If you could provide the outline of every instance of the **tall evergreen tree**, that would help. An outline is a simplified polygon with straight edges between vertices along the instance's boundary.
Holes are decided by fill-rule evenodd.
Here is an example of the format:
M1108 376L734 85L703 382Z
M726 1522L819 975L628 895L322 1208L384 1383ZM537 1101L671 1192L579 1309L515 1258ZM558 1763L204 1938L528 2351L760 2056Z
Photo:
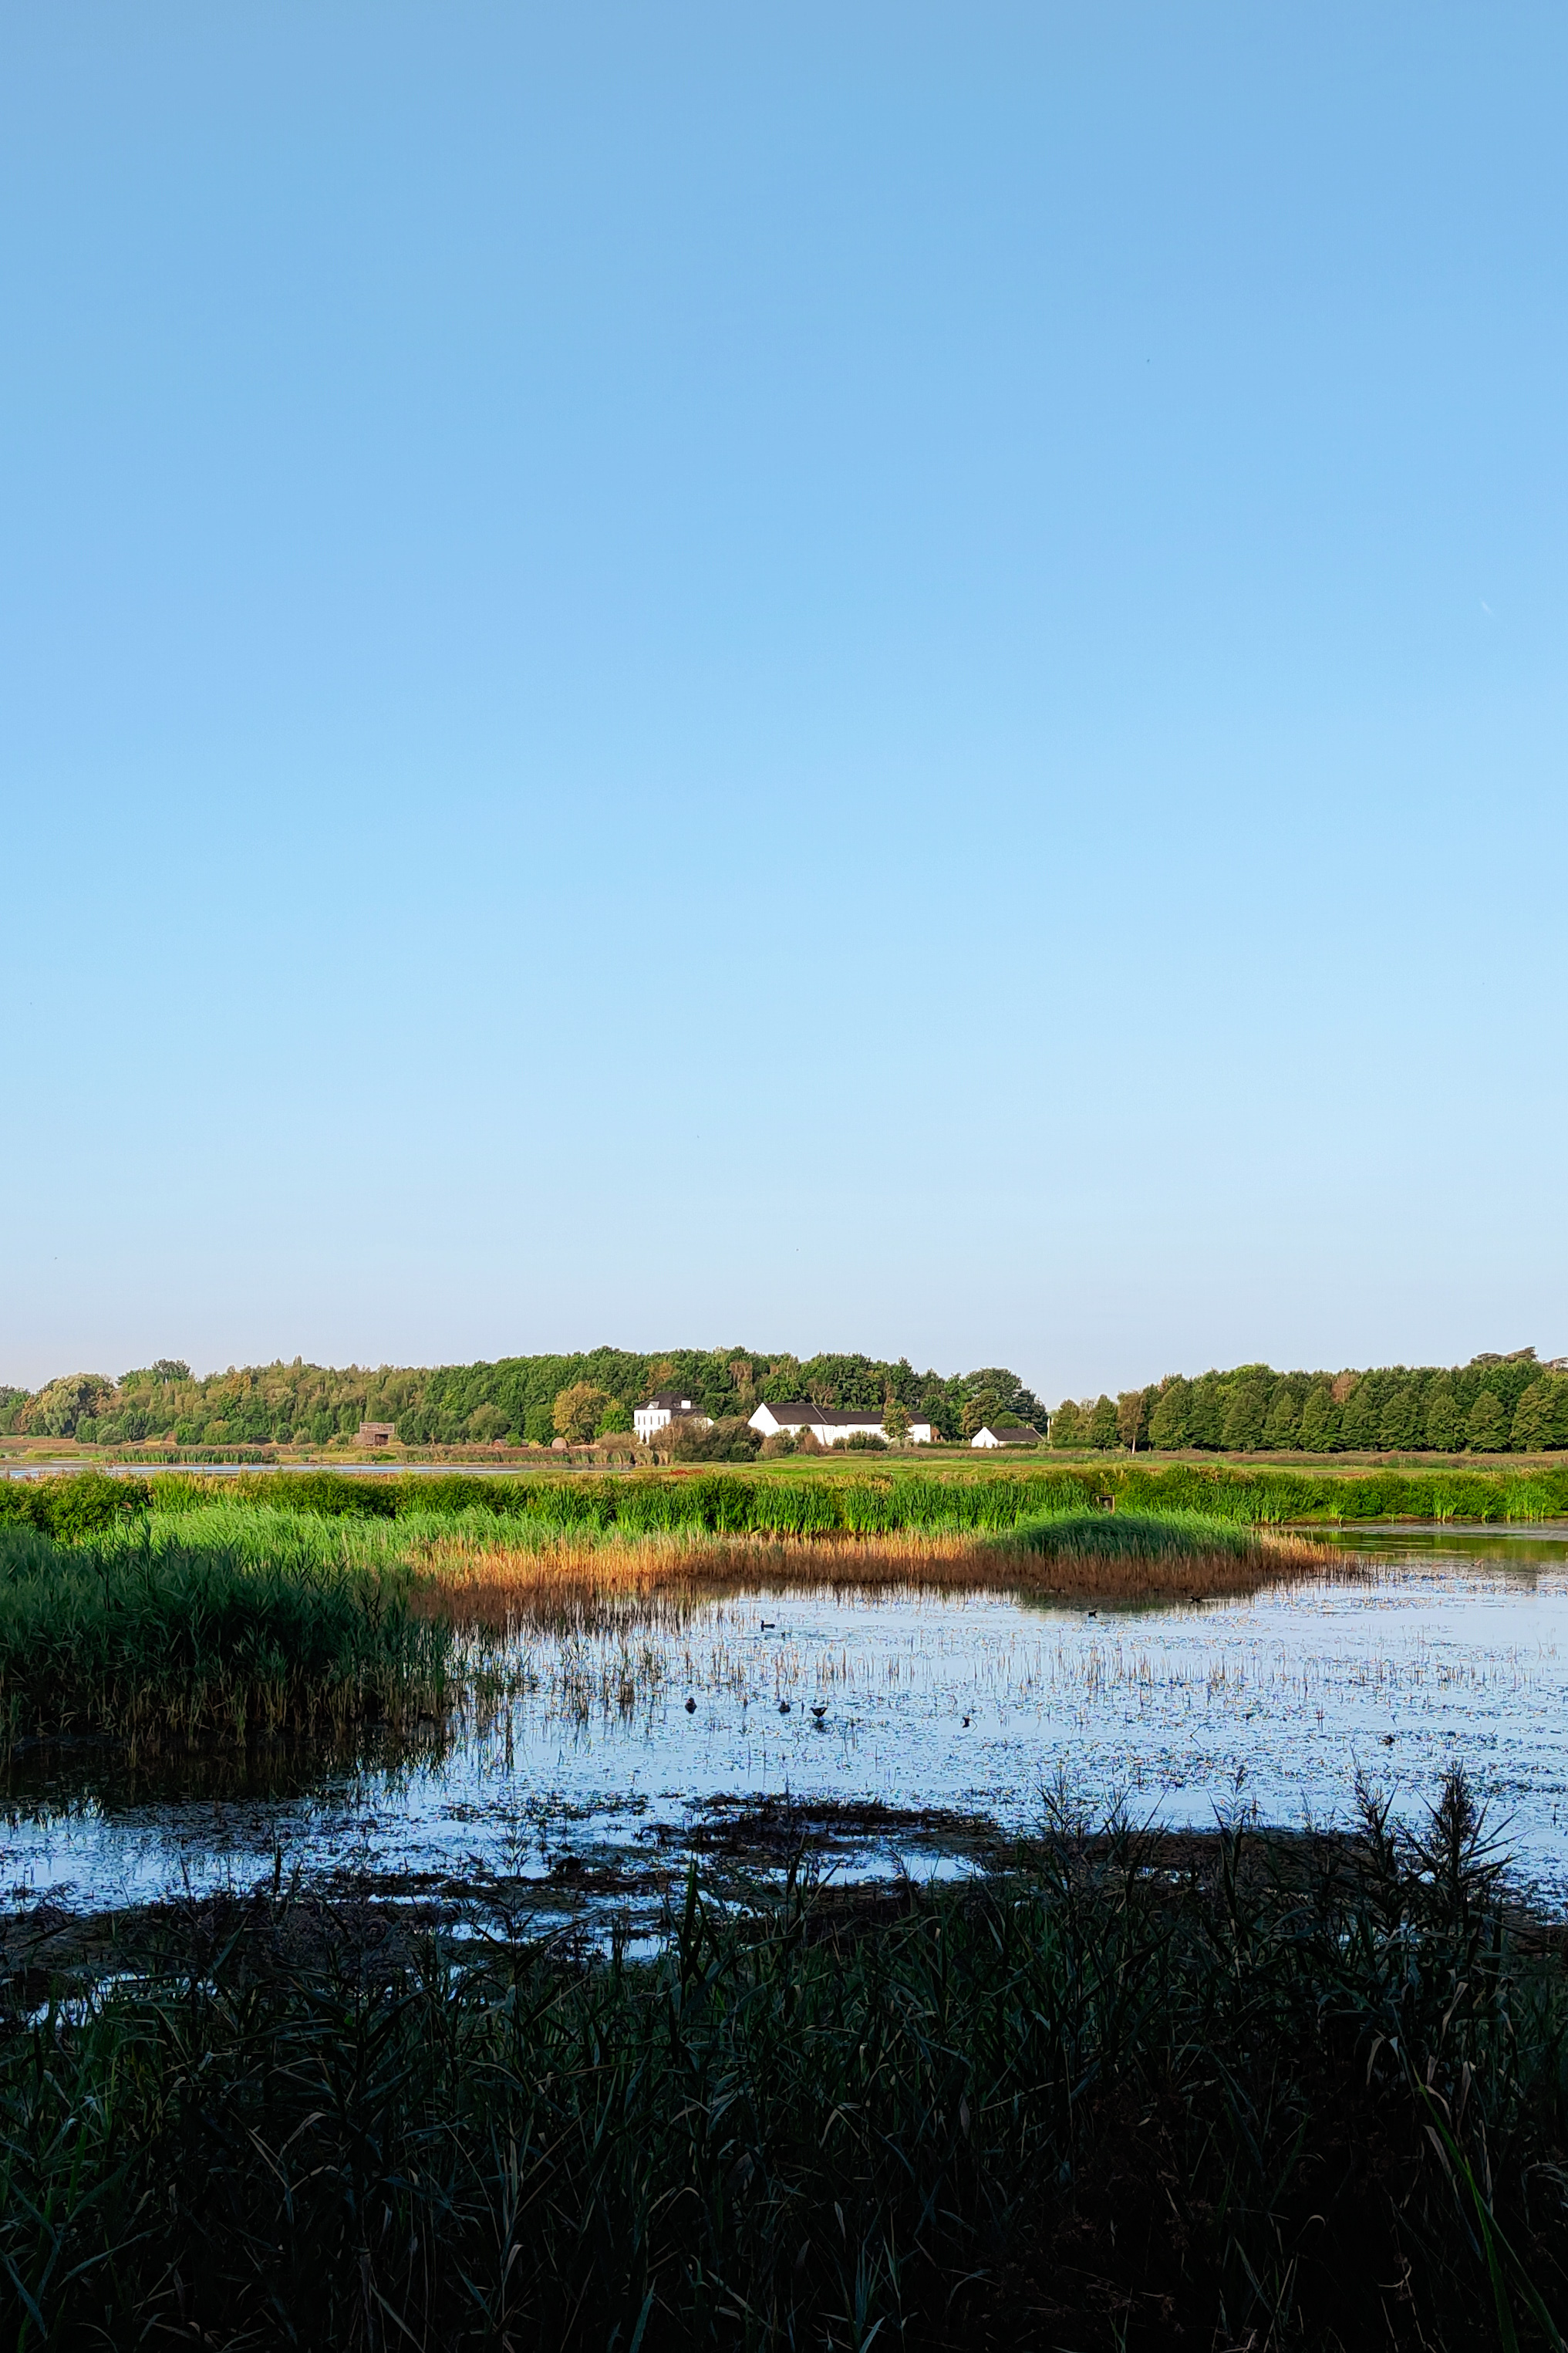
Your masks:
M1489 1452L1500 1451L1507 1440L1507 1421L1503 1406L1499 1397L1489 1388L1483 1388L1478 1395L1468 1417L1466 1431L1468 1444L1471 1451Z
M1096 1401L1089 1418L1088 1442L1092 1447L1104 1450L1113 1449L1118 1443L1117 1409L1113 1401L1103 1392Z
M1396 1451L1405 1450L1415 1444L1419 1430L1419 1394L1415 1383L1407 1380L1400 1383L1385 1399L1379 1417L1378 1441L1383 1448Z
M1084 1443L1083 1417L1078 1404L1070 1399L1064 1399L1048 1419L1048 1440L1051 1446L1064 1449L1078 1447Z
M1149 1441L1154 1447L1172 1450L1181 1448L1187 1440L1187 1409L1193 1385L1184 1377L1174 1377L1163 1384L1156 1401L1152 1408L1149 1423Z
M1430 1385L1426 1400L1425 1436L1427 1447L1439 1451L1452 1452L1459 1450L1464 1435L1464 1423L1452 1380L1446 1375L1441 1375Z
M1510 1441L1514 1451L1542 1451L1553 1444L1556 1420L1556 1402L1550 1379L1543 1376L1523 1390L1514 1412L1510 1433Z
M1375 1448L1378 1435L1379 1412L1374 1388L1370 1376L1363 1375L1345 1400L1341 1411L1341 1443L1346 1450L1359 1451Z
M1305 1451L1326 1453L1337 1444L1340 1430L1340 1409L1334 1400L1331 1385L1325 1380L1319 1380L1310 1388L1302 1406L1300 1433L1300 1444Z
M1222 1442L1226 1451L1254 1451L1262 1444L1273 1383L1271 1376L1250 1373L1234 1388L1223 1423Z
M1189 1444L1216 1451L1223 1445L1227 1398L1222 1377L1215 1370L1200 1377L1193 1385L1186 1415Z
M1265 1445L1272 1450L1288 1451L1296 1447L1300 1440L1300 1410L1293 1384L1283 1379L1277 1385L1269 1408L1264 1436Z

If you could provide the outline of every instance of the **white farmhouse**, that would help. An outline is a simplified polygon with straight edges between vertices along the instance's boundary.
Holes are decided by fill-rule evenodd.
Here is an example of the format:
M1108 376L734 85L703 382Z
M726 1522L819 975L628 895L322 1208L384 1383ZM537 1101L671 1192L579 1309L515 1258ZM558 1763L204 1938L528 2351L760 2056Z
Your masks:
M658 1392L644 1405L634 1411L634 1430L638 1442L648 1443L676 1418L693 1419L704 1428L711 1427L711 1419L702 1412L696 1397L675 1390Z
M1038 1433L1031 1425L996 1429L987 1426L981 1429L970 1441L973 1448L988 1449L1016 1445L1033 1446L1039 1443Z
M858 1432L884 1437L882 1409L844 1409L822 1408L807 1401L776 1404L761 1403L750 1419L750 1426L766 1437L785 1430L798 1440L803 1430L810 1430L820 1446L833 1446ZM931 1443L935 1435L931 1420L911 1417L908 1435L912 1443Z

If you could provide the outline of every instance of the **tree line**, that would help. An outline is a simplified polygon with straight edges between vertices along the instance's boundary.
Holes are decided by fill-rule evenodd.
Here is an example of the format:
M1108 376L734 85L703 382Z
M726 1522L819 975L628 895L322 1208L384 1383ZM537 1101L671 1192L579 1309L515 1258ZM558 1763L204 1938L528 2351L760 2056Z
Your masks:
M578 1440L631 1431L634 1409L657 1390L679 1388L716 1424L745 1420L762 1401L779 1404L805 1398L820 1406L901 1411L928 1418L942 1439L966 1439L989 1419L1046 1424L1045 1407L1013 1371L1000 1366L946 1376L859 1355L824 1354L806 1358L736 1347L707 1351L679 1349L646 1355L609 1348L430 1368L326 1368L296 1360L194 1377L187 1362L165 1358L118 1377L84 1372L60 1377L36 1391L0 1388L0 1430L112 1445L171 1440L180 1446L236 1443L331 1445L366 1420L393 1423L400 1443L425 1447L502 1441L549 1445L560 1434Z
M658 1389L681 1388L714 1424L743 1424L759 1402L794 1401L928 1417L942 1440L963 1440L984 1423L1048 1425L1042 1402L1010 1369L994 1366L952 1376L858 1355L771 1356L743 1347L640 1354L607 1348L430 1368L326 1368L297 1360L195 1377L184 1361L164 1358L118 1377L89 1372L58 1377L37 1391L0 1387L0 1430L108 1444L329 1444L353 1436L363 1419L395 1423L399 1442L415 1446L576 1441L631 1431L634 1408ZM1053 1447L1128 1451L1531 1452L1568 1448L1568 1370L1526 1351L1475 1356L1467 1366L1280 1372L1259 1363L1164 1380L1110 1398L1064 1401L1047 1419Z
M1542 1366L1532 1348L1508 1355L1480 1354L1463 1367L1382 1367L1361 1371L1280 1373L1257 1363L1191 1378L1173 1375L1146 1388L1091 1400L1064 1400L1050 1418L1049 1440L1056 1449L1197 1450L1230 1453L1278 1451L1327 1454L1340 1451L1533 1452L1568 1448L1568 1368L1560 1361Z

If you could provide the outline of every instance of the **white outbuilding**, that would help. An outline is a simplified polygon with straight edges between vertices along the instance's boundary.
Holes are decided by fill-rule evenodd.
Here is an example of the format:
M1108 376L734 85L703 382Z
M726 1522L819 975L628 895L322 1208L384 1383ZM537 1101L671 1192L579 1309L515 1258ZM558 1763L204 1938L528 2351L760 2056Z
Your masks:
M818 1444L825 1447L838 1444L856 1433L885 1437L881 1409L842 1409L824 1408L805 1400L780 1404L761 1403L750 1419L750 1426L766 1437L784 1430L798 1440L803 1430L810 1430ZM935 1430L929 1419L911 1417L908 1435L910 1443L931 1443Z
M984 1427L971 1439L972 1449L988 1449L1017 1445L1033 1446L1039 1444L1039 1434L1031 1425L998 1428Z

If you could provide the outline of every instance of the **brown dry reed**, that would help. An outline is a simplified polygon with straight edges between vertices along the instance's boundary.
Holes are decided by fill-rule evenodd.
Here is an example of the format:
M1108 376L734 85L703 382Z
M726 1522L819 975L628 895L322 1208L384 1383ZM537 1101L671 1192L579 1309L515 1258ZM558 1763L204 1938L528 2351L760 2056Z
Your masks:
M413 1607L432 1620L502 1633L515 1627L554 1631L628 1615L680 1616L701 1603L747 1590L831 1589L838 1597L917 1590L1117 1601L1197 1601L1242 1596L1280 1581L1355 1571L1344 1552L1299 1535L1253 1531L1175 1531L1179 1541L1148 1543L1146 1523L1117 1532L1079 1526L1077 1515L1043 1543L1038 1523L1000 1536L906 1531L874 1536L762 1537L679 1535L592 1541L573 1535L533 1547L464 1535L437 1536L420 1551Z

